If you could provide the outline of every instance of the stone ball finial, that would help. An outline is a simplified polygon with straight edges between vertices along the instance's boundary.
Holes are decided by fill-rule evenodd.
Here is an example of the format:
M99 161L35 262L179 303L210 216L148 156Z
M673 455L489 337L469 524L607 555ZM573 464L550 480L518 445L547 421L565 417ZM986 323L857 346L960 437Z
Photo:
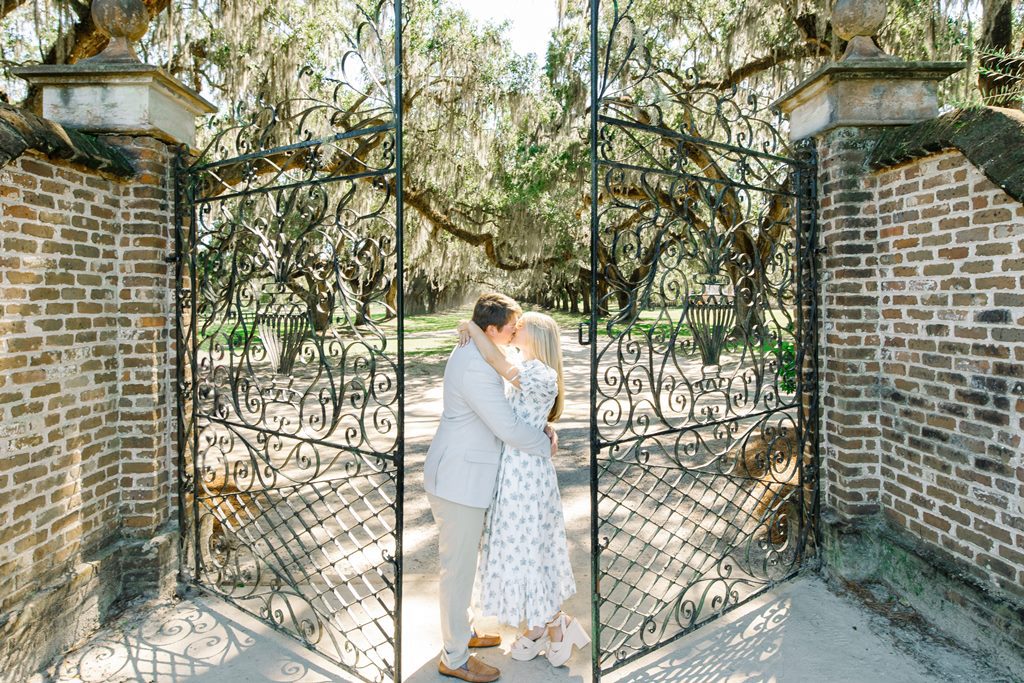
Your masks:
M93 21L99 30L111 37L108 46L98 55L92 59L96 61L113 62L138 62L139 60L132 44L140 39L147 32L151 18L149 10L142 0L93 0L91 11Z
M887 12L887 0L835 0L831 18L834 31L843 39L849 41L846 51L840 61L851 59L876 59L889 57L876 46L872 38L884 23Z

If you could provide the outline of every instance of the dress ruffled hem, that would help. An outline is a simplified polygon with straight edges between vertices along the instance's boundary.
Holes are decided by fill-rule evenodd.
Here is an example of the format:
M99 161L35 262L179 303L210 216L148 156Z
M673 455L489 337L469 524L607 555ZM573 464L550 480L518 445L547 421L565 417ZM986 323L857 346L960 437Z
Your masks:
M497 586L484 586L473 601L474 611L482 616L496 617L503 624L518 627L523 621L527 621L527 627L542 626L554 616L565 602L576 593L575 581L571 580L567 582L541 579L529 579L524 581L505 582Z

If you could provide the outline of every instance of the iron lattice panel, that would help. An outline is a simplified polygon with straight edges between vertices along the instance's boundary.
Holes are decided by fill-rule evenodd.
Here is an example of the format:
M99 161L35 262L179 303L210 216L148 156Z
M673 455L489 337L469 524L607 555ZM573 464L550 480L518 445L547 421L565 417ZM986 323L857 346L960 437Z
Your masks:
M687 449L678 437L698 439L713 428L697 427L689 433L643 439L631 445L606 448L597 460L597 524L599 573L597 606L600 622L599 665L608 671L687 633L792 574L798 565L801 513L798 507L796 462L790 437L797 429L790 412L775 412L748 425L750 431L734 445L731 457L707 452L702 459L680 460Z
M400 3L353 3L353 24L337 31L349 48L336 74L304 72L297 75L294 90L303 94L283 102L239 107L197 160L179 169L178 292L179 416L182 551L184 576L369 681L399 680L403 443L401 82Z
M660 66L649 47L654 40L634 23L635 2L591 4L591 194L592 317L590 327L594 614L594 680L697 628L794 574L813 551L817 505L817 412L814 164L809 148L789 149L778 118L754 92L718 91L690 72L681 76Z
M394 630L400 569L397 558L398 469L393 462L353 460L345 449L329 449L336 460L303 470L285 456L265 458L262 446L247 462L233 457L239 445L251 452L263 433L209 421L199 435L201 460L197 501L198 543L197 583L366 678L392 677L395 660ZM276 436L284 453L306 444ZM235 470L228 478L221 475L227 470ZM262 472L249 468L254 461Z

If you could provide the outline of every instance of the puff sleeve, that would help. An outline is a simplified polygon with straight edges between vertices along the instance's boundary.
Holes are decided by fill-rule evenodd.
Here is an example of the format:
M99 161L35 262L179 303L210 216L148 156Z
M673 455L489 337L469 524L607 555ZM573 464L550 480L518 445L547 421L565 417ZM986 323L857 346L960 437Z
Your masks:
M522 392L528 395L539 405L549 406L553 404L558 392L557 373L539 360L533 359L519 365L519 381Z

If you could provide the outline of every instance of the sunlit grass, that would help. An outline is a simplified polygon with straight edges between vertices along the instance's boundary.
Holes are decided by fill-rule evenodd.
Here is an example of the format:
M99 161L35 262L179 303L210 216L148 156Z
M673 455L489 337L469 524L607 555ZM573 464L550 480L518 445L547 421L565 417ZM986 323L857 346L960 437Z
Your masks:
M472 307L468 306L441 312L407 316L404 321L406 357L423 358L448 355L455 344L455 331L458 323L471 317ZM683 308L643 310L629 329L632 336L641 335L665 339L692 336L688 326L680 323ZM250 345L260 346L258 330L246 330L236 320L226 324L206 326L199 348L205 349L215 342L226 348L230 346L240 352L248 335ZM589 319L586 315L546 309L526 304L523 309L545 312L556 320L564 333L575 336L580 325L586 325ZM381 309L376 315L375 328L390 340L387 348L393 348L397 325L396 319L385 320ZM789 325L791 313L780 310L766 311L783 330ZM608 337L607 318L603 316L598 322L597 337ZM353 337L352 328L343 324L336 326L335 331L341 338ZM612 326L612 334L622 334L626 327L622 322Z

